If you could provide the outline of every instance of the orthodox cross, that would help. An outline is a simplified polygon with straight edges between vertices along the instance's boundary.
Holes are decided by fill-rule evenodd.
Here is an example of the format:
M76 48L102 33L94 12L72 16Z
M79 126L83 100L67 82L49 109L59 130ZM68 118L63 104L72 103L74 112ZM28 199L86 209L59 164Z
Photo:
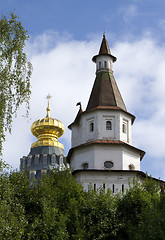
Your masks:
M50 116L49 111L50 113L49 102L50 98L51 100L51 95L49 93L46 98L47 98L48 102L48 106L46 110L47 110L47 116L45 116L49 118Z

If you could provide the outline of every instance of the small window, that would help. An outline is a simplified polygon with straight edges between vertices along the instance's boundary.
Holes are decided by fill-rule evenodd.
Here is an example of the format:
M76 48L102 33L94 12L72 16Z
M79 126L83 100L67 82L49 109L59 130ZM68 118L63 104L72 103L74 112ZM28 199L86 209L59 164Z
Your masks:
M107 67L107 63L108 62L104 61L104 66L106 70Z
M94 123L92 121L90 124L90 132L93 132L94 130Z
M127 129L126 131L126 125L127 124L123 123L122 128L123 133L126 133Z
M122 193L124 193L124 184L122 184Z
M110 68L112 71L112 62L110 60Z
M113 162L111 161L108 161L104 162L104 167L107 168L112 168L113 166Z
M135 168L134 164L131 163L129 166L130 171L131 170L135 170Z
M99 62L99 69L101 69L101 62Z
M83 163L82 166L84 170L87 170L89 165L88 163Z
M96 184L94 184L94 191L96 191Z
M112 130L112 125L111 121L106 121L106 130Z
M115 187L113 183L112 187L112 191L114 194L115 191Z
M105 189L105 183L103 183L103 189Z

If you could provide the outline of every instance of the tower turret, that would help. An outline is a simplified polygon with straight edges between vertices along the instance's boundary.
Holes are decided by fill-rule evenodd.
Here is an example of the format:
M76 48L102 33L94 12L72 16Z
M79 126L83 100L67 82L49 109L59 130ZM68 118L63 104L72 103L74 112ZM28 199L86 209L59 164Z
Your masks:
M105 34L103 34L103 37L99 52L99 54L94 56L92 59L92 61L96 63L96 69L97 73L99 71L112 71L113 69L113 64L117 59L116 57L111 54L108 43L106 39Z
M90 97L88 103L86 110L87 111L97 108L103 108L105 107L110 109L111 108L121 109L125 111L127 111L123 100L119 90L113 74L112 67L113 63L118 59L112 55L109 48L108 43L104 33L100 49L99 54L94 56L92 59L96 64L96 77Z
M85 188L88 189L88 185L92 184L95 189L102 186L111 188L114 192L117 188L123 190L123 177L120 175L124 176L124 180L128 188L128 180L129 176L132 178L136 171L140 171L140 162L145 154L144 151L132 146L132 125L135 119L133 115L128 112L125 105L118 87L113 74L112 66L116 59L111 53L104 33L98 56L96 54L92 59L96 64L96 76L89 100L85 112L80 108L76 117L72 124L69 125L69 128L72 132L72 147L69 152L67 159L71 166L73 173L78 181L82 182Z

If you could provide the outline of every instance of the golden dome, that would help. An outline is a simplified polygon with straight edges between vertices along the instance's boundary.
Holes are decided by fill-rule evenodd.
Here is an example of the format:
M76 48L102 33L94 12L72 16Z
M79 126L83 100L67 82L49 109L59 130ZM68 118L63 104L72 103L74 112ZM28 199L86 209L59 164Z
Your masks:
M38 139L39 140L32 144L31 148L32 148L40 146L52 146L64 149L63 144L60 143L56 140L63 135L65 130L64 126L62 122L56 119L50 118L49 111L50 111L49 106L49 100L48 102L48 106L46 110L47 110L47 116L44 118L39 119L33 123L31 127L31 131L34 136L38 138Z

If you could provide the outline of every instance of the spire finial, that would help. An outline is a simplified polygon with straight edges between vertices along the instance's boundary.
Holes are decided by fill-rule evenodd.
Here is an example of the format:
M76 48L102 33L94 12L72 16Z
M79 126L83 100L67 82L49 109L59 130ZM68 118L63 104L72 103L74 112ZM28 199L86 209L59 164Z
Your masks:
M103 38L105 38L105 30L103 33Z
M48 107L46 108L47 112L47 116L45 117L49 118L50 116L49 111L50 113L49 102L50 98L51 100L51 95L49 93L46 98L47 98L48 102Z
M79 101L76 105L76 106L80 106L80 109L82 109L81 101L80 103Z

